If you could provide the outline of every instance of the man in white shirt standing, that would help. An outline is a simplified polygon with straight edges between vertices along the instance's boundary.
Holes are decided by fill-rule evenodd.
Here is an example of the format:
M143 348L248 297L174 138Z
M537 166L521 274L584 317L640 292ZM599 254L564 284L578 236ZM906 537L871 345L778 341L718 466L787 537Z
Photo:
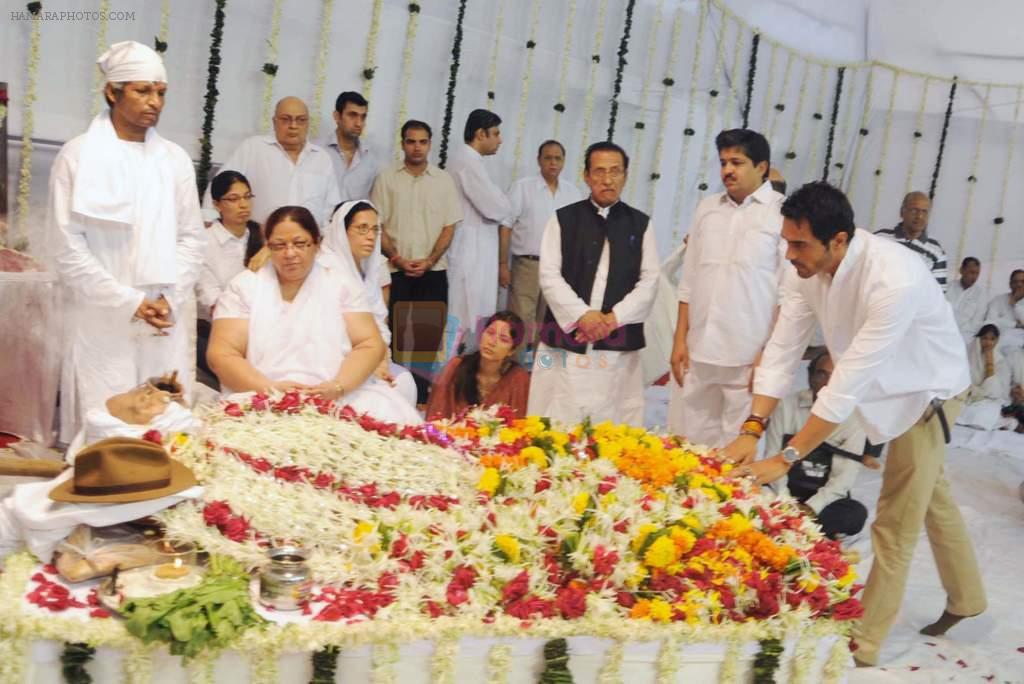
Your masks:
M996 295L990 300L985 313L983 323L994 323L1000 329L1000 338L999 347L1005 353L1021 349L1024 344L1024 301L1024 269L1015 269L1011 274L1009 280L1009 292Z
M966 350L951 309L933 275L917 255L890 241L854 227L853 210L842 192L824 182L809 183L788 198L782 208L786 255L796 269L787 275L780 316L756 372L751 414L743 424L743 432L725 451L725 459L743 463L737 474L754 476L760 483L775 481L829 437L838 427L853 415L873 444L890 443L871 537L875 556L862 599L865 614L855 630L858 665L877 664L880 648L898 613L918 536L925 527L948 603L940 619L921 631L931 636L942 634L964 618L986 610L985 594L970 537L943 472L949 429L959 413L970 381ZM782 452L751 464L766 421L790 385L817 322L821 322L826 343L836 363L829 383L818 393L808 419Z
M369 198L371 189L379 169L378 161L369 146L360 139L366 123L368 111L368 102L359 92L345 91L337 97L333 114L336 128L331 138L324 146L327 151L333 166L341 201L346 201Z
M546 308L539 286L539 256L544 227L557 209L582 199L583 195L575 185L559 178L565 162L565 149L557 140L547 140L540 145L537 160L541 174L517 180L512 186L509 193L512 209L512 226L501 225L500 229L499 286L509 288L509 308L521 318L526 326L526 339L531 346L537 339L537 328L543 320ZM511 267L508 261L511 250Z
M49 232L55 266L65 288L65 339L61 386L61 441L68 443L82 425L87 411L151 378L175 370L190 391L194 349L190 344L195 325L194 307L188 315L192 294L203 258L204 236L191 159L181 147L161 137L155 129L165 102L167 78L161 57L149 47L133 41L115 43L97 61L105 77L106 108L94 118L87 132L63 145L50 171Z
M511 225L512 207L507 197L489 176L484 164L484 157L496 154L501 144L500 117L489 110L475 109L467 117L464 133L464 145L457 149L446 169L454 181L462 199L463 220L456 230L451 244L448 274L449 288L449 316L457 328L467 334L464 340L470 347L476 348L475 330L477 325L496 311L498 291L499 225Z
M784 198L768 181L771 148L762 134L742 128L722 131L715 139L719 153L721 177L726 190L703 199L695 211L677 293L679 310L671 359L672 374L683 391L668 418L669 429L693 442L715 447L726 445L738 432L749 405L751 372L770 334L779 301L779 285L783 272L790 267L784 262L779 209Z
M252 219L262 225L271 212L282 206L293 205L306 207L321 226L326 225L334 209L340 202L337 180L327 151L307 140L309 121L308 108L300 98L286 97L278 101L273 118L274 135L258 135L246 139L222 165L222 169L238 171L248 177L252 187ZM203 200L204 217L208 222L217 218L208 187Z
M644 417L644 389L642 364L639 352L645 345L643 322L649 314L655 295L660 271L655 238L647 215L619 200L628 174L629 158L623 149L610 141L591 144L585 154L584 179L590 189L590 198L559 208L546 224L541 246L539 280L548 307L533 367L527 413L547 416L570 425L585 419L642 425Z
M968 256L963 259L959 271L961 277L951 282L945 295L953 308L957 323L965 340L969 342L977 333L984 322L987 300L987 294L983 287L978 283L981 269L980 261L972 256Z

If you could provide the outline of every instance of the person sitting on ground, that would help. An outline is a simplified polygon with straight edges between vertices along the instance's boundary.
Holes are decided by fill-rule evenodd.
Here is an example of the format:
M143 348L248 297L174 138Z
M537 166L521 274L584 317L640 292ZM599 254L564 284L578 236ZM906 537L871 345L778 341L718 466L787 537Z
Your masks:
M505 404L510 407L518 418L526 416L530 379L529 373L514 361L518 346L523 342L525 327L519 316L508 310L497 312L488 318L481 335L480 347L477 351L454 357L445 367L432 388L426 410L428 420L451 418L469 406Z
M344 202L335 212L325 234L323 246L320 256L327 259L337 259L338 267L351 278L363 283L365 296L372 312L379 332L387 347L385 357L375 371L377 377L395 387L411 406L415 406L417 392L415 383L409 370L391 361L390 345L391 333L388 324L388 301L391 279L386 260L381 251L379 214L374 206L368 199Z
M265 223L265 237L271 261L255 273L246 269L233 278L215 307L208 362L228 392L301 390L364 412L378 419L402 423L419 423L419 415L393 388L371 376L385 355L385 347L365 298L363 286L316 259L322 237L319 228L308 208L286 205L272 212Z
M1000 423L1001 409L1009 394L1011 378L1009 367L1002 352L998 349L1001 330L995 325L990 323L982 326L975 338L968 345L967 350L971 376L971 384L964 408L957 420L958 424L986 430L994 429Z
M1024 344L1024 297L1024 269L1015 269L1011 274L1009 280L1009 292L996 295L990 300L984 316L984 322L996 325L1000 331L1000 348L1004 350L1013 349L1020 349Z
M835 539L840 535L851 536L859 533L864 527L867 517L867 508L849 495L862 463L874 469L879 467L876 459L865 455L866 437L856 420L852 417L837 427L827 440L790 469L786 478L777 480L777 489L783 494L788 493L800 502L807 513L815 518L828 538ZM818 354L809 364L809 388L790 395L781 402L766 430L765 453L771 455L778 453L806 421L821 389L828 383L834 368L831 356L827 350Z

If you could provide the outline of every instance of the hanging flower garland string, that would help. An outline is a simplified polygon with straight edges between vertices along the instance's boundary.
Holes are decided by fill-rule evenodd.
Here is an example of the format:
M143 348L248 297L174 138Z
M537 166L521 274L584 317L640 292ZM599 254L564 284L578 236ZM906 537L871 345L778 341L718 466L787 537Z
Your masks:
M609 142L614 140L615 127L617 118L624 70L627 63L626 58L628 54L629 43L636 0L628 0L625 12L624 26L617 53L618 57L612 93L608 132L606 138Z
M323 0L322 4L320 30L317 56L314 68L314 87L311 102L311 111L316 113L311 117L310 128L311 137L317 138L321 122L321 109L326 72L326 65L330 47L330 40L333 15L334 0Z
M932 78L925 78L923 87L915 120L913 135L911 145L911 151L904 192L908 193L912 190L914 171L915 171L920 141L923 136L923 130L924 116L927 103L929 90Z
M1007 147L1007 156L1004 169L1002 186L1000 192L998 215L993 221L995 226L993 236L990 264L994 264L997 257L1006 204L1006 199L1011 172L1020 113L1022 96L1024 96L1024 85L1018 85L1015 90L1015 101L1014 110ZM993 267L988 268L987 287L991 289Z
M958 243L957 251L956 264L960 264L965 254L966 238L970 224L978 172L986 125L987 124L992 86L988 85L985 89L982 107L982 113L978 128L974 151L970 169L970 174L967 178L967 195Z
M811 145L804 169L815 169L817 156L822 136L821 128L824 124L824 112L826 104L828 91L828 68L823 63L820 67L820 78L818 84L818 97L815 105L815 109L811 116L813 129L810 135Z
M278 41L280 30L280 23L282 8L282 0L274 0L271 22L270 34L268 40L267 61L263 64L264 82L262 119L262 127L264 132L269 131L272 115L271 111L273 98L273 83L278 70L277 58L278 54Z
M752 37L752 42L747 73L746 94L742 113L741 128L748 128L749 118L752 103L760 40L760 32L755 32Z
M658 0L647 41L648 46L645 69L645 74L638 107L639 115L638 119L634 124L633 152L632 157L635 167L639 167L639 157L642 153L646 127L645 117L651 81L653 76L656 44L662 22L662 13L664 0ZM629 174L627 185L627 196L632 197L638 173ZM648 207L649 211L653 211L653 207Z
M600 55L603 44L608 0L600 0L596 21L596 31L594 41L594 50L591 59L587 90L585 95L583 115L583 124L581 138L581 155L591 142L590 136L593 114L596 84L600 60Z
M789 163L797 157L796 149L799 143L799 138L805 106L812 63L803 59L804 65L803 74L800 82L799 91L796 108L794 114L793 125L788 148L784 156L783 166L788 173Z
M874 185L873 196L868 225L870 227L875 226L875 222L880 194L882 179L888 154L889 141L892 127L894 107L900 76L900 71L894 71L890 89L888 104L885 116L885 122L878 165L874 173Z
M505 0L499 0L498 10L496 18L494 34L495 38L490 60L487 87L487 98L489 106L494 106L496 99L497 75L497 68L500 50L504 19Z
M846 67L838 67L833 99L833 105L830 120L825 156L822 174L822 180L827 182L832 158L835 134L837 122L838 114L842 101L842 96Z
M680 7L676 12L670 44L669 58L662 83L664 87L655 148L651 169L647 209L653 214L655 207L655 201L663 154L663 143L666 136L666 130L675 80L673 75L678 65L679 49L681 42L683 19L683 11ZM702 11L705 4L701 3Z
M161 54L166 54L168 47L169 24L170 0L162 0L160 25L159 32L154 41L154 50Z
M375 0L372 10L371 19L364 58L364 67L362 73L363 82L361 94L368 100L371 98L372 82L378 66L376 62L376 50L380 29L380 19L382 8L382 0Z
M792 67L794 59L794 53L786 48L780 47L787 52L782 81L776 102L773 107L772 121L767 136L769 140L774 140L779 120L783 111L785 110L785 105L784 101L787 95L792 71Z
M851 198L854 196L854 186L857 178L856 173L859 166L859 162L865 139L869 133L867 126L870 118L873 95L873 86L875 71L875 67L869 67L865 90L864 101L860 123L859 134L854 151L854 155L849 173L849 183L846 190L847 196Z
M496 644L490 648L488 655L487 667L488 675L488 684L505 684L507 683L512 663L512 651L510 646L506 644Z
M418 31L418 22L421 9L419 3L411 2L408 6L409 15L406 28L406 34L404 42L397 119L394 129L397 133L408 117L408 94L413 68L413 60L416 36ZM400 160L403 155L400 139L395 152L395 159Z
M685 177L686 163L690 146L688 139L695 135L694 118L696 95L699 85L704 36L709 6L708 2L700 0L697 33L692 66L689 96L681 146L677 175L679 186L674 198L672 216L674 222L673 245L678 244L680 231L684 219L681 215L682 198L686 193L688 181ZM660 158L667 122L669 103L666 92L666 99L663 105L656 154L655 173L660 169ZM677 14L677 20L672 39L678 44L681 31L681 16ZM650 205L653 212L654 200L654 189L656 184L652 184ZM653 172L651 180L656 180Z
M762 116L761 131L768 131L773 116L774 108L772 105L773 101L773 91L775 79L776 65L776 57L779 48L777 44L769 39L771 46L768 65L767 76L767 80L764 92L764 102Z
M850 122L854 108L853 104L854 100L853 96L856 91L856 77L859 70L857 67L844 67L845 73L844 81L849 81L848 85L849 95L842 99L848 104L844 105L840 105L843 110L842 120L837 131L836 136L842 145L848 145L847 136L850 129ZM846 164L842 159L832 162L832 166L839 171L839 178L835 185L841 186L846 177L845 168ZM845 160L845 154L842 158Z
M733 39L734 45L731 62L732 66L729 76L728 103L723 121L723 127L734 121L738 126L742 116L741 109L739 105L738 86L740 75L741 58L744 42L742 38L745 24L737 19L736 23L736 35Z
M13 248L20 251L26 250L28 246L27 236L30 195L31 189L31 165L33 149L32 136L34 129L34 113L33 109L36 98L37 76L38 72L42 2L28 3L28 10L32 16L31 25L25 90L23 104L20 176L19 180L17 200L17 219L18 233L12 244Z
M567 90L568 71L571 51L574 22L577 6L577 0L570 0L564 32L565 39L562 58L560 67L558 100L553 107L555 112L553 130L553 138L558 139L559 135L561 118L565 110L565 105Z
M107 36L108 32L108 18L110 11L110 5L109 0L101 0L98 12L99 16L97 31L97 57L101 56L108 48ZM92 98L91 116L94 117L98 114L105 99L103 93L105 81L102 71L94 63L93 67L94 75L94 85L91 91Z
M708 189L707 178L707 166L710 154L710 149L715 133L717 108L717 97L720 93L716 87L718 83L718 77L724 65L724 41L729 17L723 11L717 44L715 61L711 73L711 86L708 92L709 100L706 109L706 117L702 151L698 171L698 190L702 193Z
M467 0L460 0L452 48L449 78L446 94L446 100L445 113L442 128L441 143L439 155L439 164L442 168L446 165L448 144L452 122L455 91L460 63L463 31Z
M525 135L526 119L528 108L528 102L533 65L536 48L536 40L539 26L540 0L533 0L531 8L531 17L529 37L526 44L526 60L520 95L516 133L516 140L513 158L513 178L519 178L519 168L523 147L523 139Z
M214 25L210 35L211 39L208 67L206 90L203 109L204 113L200 142L200 154L196 177L198 191L201 195L206 189L212 164L212 136L216 106L218 97L217 81L219 76L221 60L220 49L222 43L226 0L215 0Z
M940 140L935 163L933 170L929 193L929 198L934 199L941 167L947 136L952 114L958 83L957 77L955 75L951 82Z

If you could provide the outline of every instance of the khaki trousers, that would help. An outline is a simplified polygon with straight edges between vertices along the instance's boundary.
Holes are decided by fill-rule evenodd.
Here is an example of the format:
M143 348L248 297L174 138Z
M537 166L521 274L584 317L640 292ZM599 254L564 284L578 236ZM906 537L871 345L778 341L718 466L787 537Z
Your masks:
M970 537L943 472L946 451L940 419L937 415L927 420L923 417L914 426L891 442L884 466L882 486L871 534L875 556L863 595L864 616L853 632L859 648L854 655L862 662L876 665L881 645L898 615L915 546L924 525L947 599L946 610L958 616L971 616L986 610L986 598ZM949 425L953 425L963 405L960 397L946 401L944 408Z
M539 333L539 326L543 324L545 312L547 308L539 284L539 261L513 255L510 274L511 280L508 295L508 307L522 319L526 327L525 343L536 344Z

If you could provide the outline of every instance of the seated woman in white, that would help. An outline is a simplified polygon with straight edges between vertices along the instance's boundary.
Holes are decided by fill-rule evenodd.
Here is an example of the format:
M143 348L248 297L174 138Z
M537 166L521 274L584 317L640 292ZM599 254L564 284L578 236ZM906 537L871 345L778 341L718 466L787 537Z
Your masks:
M375 371L375 376L394 386L410 405L415 406L417 394L414 380L409 370L392 362L390 356L391 333L388 326L388 311L387 300L390 289L390 271L383 265L387 262L381 250L379 216L375 206L366 199L344 202L335 212L325 232L320 258L349 278L363 284L365 296L387 350L385 358Z
M1003 405L1007 403L1010 391L1010 370L1003 354L998 348L1000 335L999 327L990 323L983 326L972 341L968 345L968 357L972 382L964 408L957 420L957 424L988 430L994 429L1000 422L1000 411Z
M227 392L303 390L367 413L380 420L402 423L420 423L419 415L391 386L373 377L373 372L384 357L385 347L366 302L361 284L344 278L316 259L322 237L312 214L303 207L287 206L275 210L267 219L264 230L271 260L257 272L243 271L234 277L216 304L207 360Z

